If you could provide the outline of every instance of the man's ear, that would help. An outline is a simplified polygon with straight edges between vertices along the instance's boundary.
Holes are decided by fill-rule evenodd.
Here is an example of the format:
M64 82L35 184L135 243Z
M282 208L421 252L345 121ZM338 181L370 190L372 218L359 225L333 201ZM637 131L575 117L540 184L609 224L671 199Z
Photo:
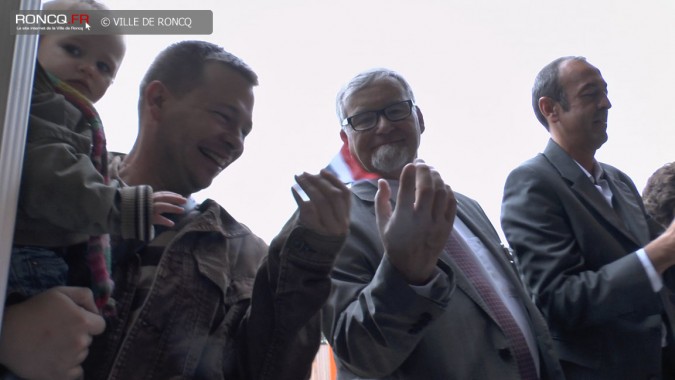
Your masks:
M546 118L549 123L558 121L559 114L559 110L558 103L551 98L546 96L539 99L538 104L540 111L545 118Z
M425 129L425 127L423 115L419 107L417 106L415 106L415 111L417 115L420 127L420 133L423 133Z
M348 145L348 137L344 129L341 129L340 132L340 137L344 144L347 145Z
M144 103L143 107L148 109L153 120L159 120L162 111L166 106L166 101L169 97L170 93L166 87L162 82L156 80L149 83L146 87L143 94Z

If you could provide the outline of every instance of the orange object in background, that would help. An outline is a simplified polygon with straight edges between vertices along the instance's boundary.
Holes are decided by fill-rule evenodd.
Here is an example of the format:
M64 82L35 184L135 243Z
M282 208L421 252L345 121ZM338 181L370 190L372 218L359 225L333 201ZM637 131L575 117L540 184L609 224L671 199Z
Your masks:
M310 380L336 380L336 367L331 347L329 345L324 339L322 342L312 365L312 372Z

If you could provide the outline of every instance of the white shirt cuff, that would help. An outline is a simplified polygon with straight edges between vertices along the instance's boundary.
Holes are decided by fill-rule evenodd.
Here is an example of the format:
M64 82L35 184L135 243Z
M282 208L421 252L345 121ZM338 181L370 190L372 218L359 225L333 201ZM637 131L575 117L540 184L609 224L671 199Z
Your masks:
M650 281L653 290L656 292L660 291L663 287L663 282L661 276L659 275L650 259L648 257L644 249L641 249L635 252L645 270L646 273Z
M444 273L440 268L436 267L435 269L435 273L431 279L424 285L409 285L418 295L427 298L432 298L432 289L434 285L439 279L442 275L446 280L448 275Z

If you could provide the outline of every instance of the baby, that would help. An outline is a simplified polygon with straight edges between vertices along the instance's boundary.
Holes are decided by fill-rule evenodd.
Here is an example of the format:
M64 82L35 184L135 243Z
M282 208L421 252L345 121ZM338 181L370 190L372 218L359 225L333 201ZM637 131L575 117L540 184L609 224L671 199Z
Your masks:
M153 224L170 227L174 224L161 213L182 214L185 198L172 192L153 192L149 186L125 187L108 177L108 157L103 126L93 103L101 99L115 77L125 53L125 43L120 35L82 35L74 34L41 35L38 47L38 62L34 83L8 285L7 303L16 303L53 287L62 285L87 286L91 288L100 311L105 314L115 312L110 298L111 292L109 234L119 235L125 239L151 240L154 233ZM44 10L106 10L102 4L89 0L56 0L44 4Z

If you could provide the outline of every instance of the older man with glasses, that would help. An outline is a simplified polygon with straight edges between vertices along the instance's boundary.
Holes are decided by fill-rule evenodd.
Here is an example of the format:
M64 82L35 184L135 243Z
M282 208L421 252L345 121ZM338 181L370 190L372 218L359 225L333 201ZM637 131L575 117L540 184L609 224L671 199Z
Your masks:
M381 179L356 182L352 187L350 234L332 272L332 291L323 313L323 329L335 352L340 379L374 378L379 379L563 379L562 373L545 323L519 280L518 274L509 261L509 252L500 243L498 235L479 205L473 200L451 190L435 169L416 158L425 123L410 86L400 74L387 69L375 69L358 74L337 95L337 113L342 126L340 137L348 143L352 155L366 170L376 173Z

